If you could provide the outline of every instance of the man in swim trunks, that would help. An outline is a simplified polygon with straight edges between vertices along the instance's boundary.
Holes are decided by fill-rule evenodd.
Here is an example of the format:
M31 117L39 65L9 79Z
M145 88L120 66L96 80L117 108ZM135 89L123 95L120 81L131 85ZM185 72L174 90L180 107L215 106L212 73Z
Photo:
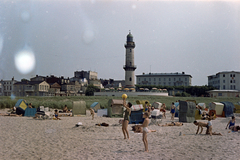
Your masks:
M174 120L175 113L176 107L174 104L174 102L172 102L172 105L170 109L170 113L172 114L171 120Z

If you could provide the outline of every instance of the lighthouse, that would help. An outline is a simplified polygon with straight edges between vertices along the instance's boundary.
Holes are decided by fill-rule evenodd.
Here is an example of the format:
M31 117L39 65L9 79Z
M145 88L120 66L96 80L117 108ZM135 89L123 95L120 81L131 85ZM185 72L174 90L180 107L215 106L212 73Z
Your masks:
M127 41L125 45L126 50L126 54L125 59L126 57L125 64L123 67L123 68L125 71L125 88L135 88L135 72L136 66L134 64L134 52L135 44L133 40L133 37L130 31L129 30L129 34L127 36Z

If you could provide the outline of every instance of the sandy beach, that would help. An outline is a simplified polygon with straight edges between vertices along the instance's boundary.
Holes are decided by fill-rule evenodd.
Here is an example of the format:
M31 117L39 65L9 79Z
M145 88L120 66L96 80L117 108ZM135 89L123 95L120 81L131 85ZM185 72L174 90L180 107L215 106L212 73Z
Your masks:
M150 124L149 128L157 131L148 134L149 153L144 153L144 146L142 140L142 134L131 131L133 124L128 126L130 133L130 140L124 140L120 124L118 122L120 118L95 117L93 121L88 111L87 116L73 117L62 117L62 120L35 120L30 117L16 117L0 116L0 149L0 159L5 160L18 159L31 160L70 159L92 160L111 159L127 160L140 159L161 159L165 160L172 159L180 160L195 159L240 159L240 132L229 132L225 128L230 118L218 118L212 121L213 125L213 131L222 133L224 136L212 136L204 135L206 130L205 128L202 135L196 135L197 126L192 123L186 123L182 126L166 127L162 127ZM162 124L170 123L170 114L167 112L167 119L162 119ZM97 126L94 124L103 122L108 123L110 127ZM240 126L240 117L236 115L236 124ZM75 127L76 122L82 122L83 126ZM176 117L174 121L179 121Z

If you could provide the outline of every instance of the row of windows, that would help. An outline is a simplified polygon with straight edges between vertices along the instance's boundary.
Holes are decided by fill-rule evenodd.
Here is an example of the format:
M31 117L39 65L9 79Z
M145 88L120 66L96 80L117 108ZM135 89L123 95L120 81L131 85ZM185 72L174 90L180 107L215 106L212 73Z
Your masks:
M166 81L168 79L168 81L171 81L172 79L170 78L164 78L163 79L163 81ZM148 78L148 80L149 82L150 80L151 82L152 78ZM157 78L153 78L153 79L153 81L156 81ZM175 80L176 82L177 78L173 78L173 79L174 82ZM157 79L160 81L162 80L161 78L160 78ZM145 80L146 82L147 78L144 78L144 82ZM141 78L138 78L139 81L141 81ZM179 78L178 79L180 81L183 79ZM185 81L187 81L187 78L185 78Z
M10 86L4 86L4 90L11 90L13 88Z
M235 74L230 74L230 77L235 77ZM225 77L225 74L223 74L223 77Z
M236 89L236 86L234 85L230 85L230 89L236 90L234 89ZM223 85L223 89L226 89L225 85Z
M220 80L216 81L213 81L209 83L211 84L216 84L220 83ZM230 80L230 83L236 83L236 81L234 80ZM223 84L224 83L227 81L223 80Z
M173 86L179 85L183 85L183 84L187 85L187 82L183 83L179 83L178 85L178 83L174 83L168 82L169 83L163 82L164 83L158 82L159 83L154 82L152 83L150 82L146 85L165 85L163 86L170 85L168 86L175 85ZM141 85L140 81L138 84Z
M40 85L40 90L48 90L48 86L44 85L46 86L43 85Z
M4 84L11 84L11 82L4 82Z

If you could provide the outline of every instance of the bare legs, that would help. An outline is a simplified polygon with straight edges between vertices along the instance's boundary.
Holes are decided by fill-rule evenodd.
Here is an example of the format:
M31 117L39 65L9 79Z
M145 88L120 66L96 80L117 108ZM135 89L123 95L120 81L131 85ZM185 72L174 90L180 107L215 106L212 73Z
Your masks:
M129 121L128 120L124 120L122 124L122 129L124 137L124 139L128 139L126 138L131 139L129 137L129 133L127 129ZM126 136L127 134L127 138Z
M175 113L171 113L172 115L171 120L175 121L174 120Z
M144 144L145 150L145 152L148 152L149 151L148 148L147 133L148 132L143 131L143 139L142 139Z

